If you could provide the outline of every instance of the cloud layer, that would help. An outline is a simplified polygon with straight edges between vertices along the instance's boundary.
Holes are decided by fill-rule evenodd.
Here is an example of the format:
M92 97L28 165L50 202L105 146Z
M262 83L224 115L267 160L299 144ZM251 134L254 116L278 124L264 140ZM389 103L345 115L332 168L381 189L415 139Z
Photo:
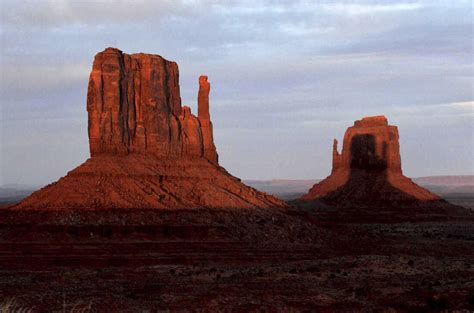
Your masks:
M470 1L340 1L20 1L1 2L1 28L2 170L0 183L26 183L43 184L59 177L88 157L85 103L88 74L95 53L109 46L115 46L128 53L141 52L156 53L179 63L183 103L196 109L197 77L201 74L208 74L212 85L211 104L216 141L222 164L232 173L242 178L320 178L329 175L332 137L341 138L346 127L361 116L385 114L391 123L400 126L403 169L410 176L445 174L473 174L473 57L472 5Z

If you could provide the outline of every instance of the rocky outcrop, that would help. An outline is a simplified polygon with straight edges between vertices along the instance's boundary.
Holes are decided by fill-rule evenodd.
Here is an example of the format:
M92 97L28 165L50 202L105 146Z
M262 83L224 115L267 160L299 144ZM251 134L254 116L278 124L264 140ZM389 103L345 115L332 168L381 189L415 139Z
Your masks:
M218 155L214 144L213 135L213 127L212 123L210 119L209 108L209 102L210 84L207 76L200 76L199 79L198 107L198 116L201 126L201 130L203 138L203 154L205 158L216 164L218 163Z
M203 158L158 158L149 154L134 154L125 156L99 155L91 158L59 180L34 193L18 205L16 209L30 209L53 210L71 209L92 210L115 209L199 209L203 208L220 209L244 208L242 209L284 207L284 203L278 199L247 186L224 170Z
M90 75L87 99L87 109L89 116L89 132L90 150L92 156L104 153L115 154L126 154L132 152L149 152L159 155L181 155L183 150L178 118L181 113L181 105L178 67L176 63L168 61L157 55L143 54L126 55L117 49L109 48L95 56L92 71Z
M355 122L353 126L348 128L345 134L343 144L343 149L340 155L337 150L337 139L334 140L333 151L333 167L332 171L356 169L375 170L387 171L393 173L402 173L398 138L399 140L398 130L396 126L388 125L387 119L383 116L375 116L373 117L366 117Z
M21 209L65 209L157 208L161 209L196 208L266 208L287 206L282 201L245 185L218 165L218 156L213 140L213 131L209 110L209 98L210 86L207 76L199 77L198 116L193 115L189 107L181 105L178 67L176 63L165 60L161 56L141 53L129 55L115 48L108 48L95 56L87 93L88 128L91 158L56 182L34 193L14 208Z
M87 108L89 115L89 134L91 155L108 154L150 153L162 157L175 157L184 156L205 157L217 165L218 156L213 142L212 127L209 112L209 96L210 86L205 75L199 78L198 117L192 115L190 109L181 107L178 65L174 62L167 61L160 56L143 53L128 55L117 49L109 48L95 56L92 71L90 75L87 99Z
M331 175L319 183L314 185L300 200L311 200L320 199L330 203L346 206L363 205L384 205L412 204L418 201L426 201L439 200L438 196L419 186L402 174L398 130L396 126L389 125L385 116L375 116L364 118L355 122L353 126L348 128L344 136L342 152L339 153L337 147L338 142L334 139L333 148L333 165Z

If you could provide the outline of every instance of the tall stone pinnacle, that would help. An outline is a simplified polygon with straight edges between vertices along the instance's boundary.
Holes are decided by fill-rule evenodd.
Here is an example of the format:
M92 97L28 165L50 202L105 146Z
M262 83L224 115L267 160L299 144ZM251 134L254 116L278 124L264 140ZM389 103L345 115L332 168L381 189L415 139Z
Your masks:
M210 84L208 81L208 77L206 76L200 76L199 79L198 103L198 116L200 120L208 120L210 119L209 108L209 102Z
M199 79L198 106L198 117L201 124L201 127L203 139L203 153L205 158L212 162L216 164L218 163L218 155L214 144L213 135L213 127L212 123L210 119L209 106L209 102L210 84L207 76L200 76Z

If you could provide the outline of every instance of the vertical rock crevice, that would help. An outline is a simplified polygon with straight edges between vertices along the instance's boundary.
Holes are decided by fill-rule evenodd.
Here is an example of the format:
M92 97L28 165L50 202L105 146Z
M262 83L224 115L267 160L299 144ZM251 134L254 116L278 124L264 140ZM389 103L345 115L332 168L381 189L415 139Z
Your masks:
M87 104L89 119L90 156L105 154L147 153L162 157L202 157L218 165L218 157L213 140L213 130L209 112L209 99L210 85L206 76L199 77L198 110L198 117L192 115L188 107L184 113L181 103L178 65L174 62L165 60L161 56L141 53L129 55L115 48L108 48L95 56L93 67L90 77Z

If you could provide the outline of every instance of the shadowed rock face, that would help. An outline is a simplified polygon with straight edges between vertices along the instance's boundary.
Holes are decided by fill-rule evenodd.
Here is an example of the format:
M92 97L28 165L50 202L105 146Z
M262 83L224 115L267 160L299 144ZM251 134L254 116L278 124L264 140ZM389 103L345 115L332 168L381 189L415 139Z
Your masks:
M389 171L395 173L402 173L398 139L399 139L398 130L396 126L388 125L387 119L383 116L376 116L372 117L366 117L361 120L356 121L353 126L348 128L344 136L343 149L340 155L337 150L337 141L336 139L333 148L333 167L332 171L356 169Z
M337 140L334 140L333 151L333 166L331 175L319 183L314 185L300 200L310 200L321 199L333 204L345 206L361 205L365 206L378 205L384 205L413 204L420 201L438 200L439 197L414 183L402 174L398 140L399 138L397 126L388 125L388 120L384 116L364 117L355 122L353 126L348 128L344 136L343 147L341 154L337 149Z
M189 107L181 105L178 68L176 63L165 60L161 56L141 53L128 55L115 48L108 48L95 56L87 93L88 128L91 158L59 180L34 193L14 208L21 209L64 209L157 208L164 209L187 208L253 208L286 207L282 201L245 185L218 165L218 157L213 140L213 131L209 110L209 98L210 86L207 76L199 77L198 116L193 116Z

